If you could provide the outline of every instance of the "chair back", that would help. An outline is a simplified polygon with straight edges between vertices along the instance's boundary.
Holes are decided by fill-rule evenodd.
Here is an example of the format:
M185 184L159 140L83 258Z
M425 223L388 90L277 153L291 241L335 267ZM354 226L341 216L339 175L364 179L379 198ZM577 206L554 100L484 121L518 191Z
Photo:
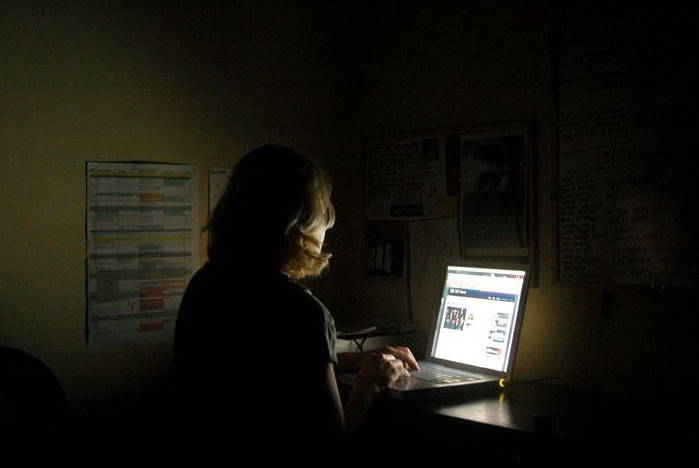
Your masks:
M26 351L13 347L0 345L0 444L19 451L35 445L46 448L46 442L59 447L69 436L69 429L73 428L72 411L63 388L58 378L48 366L39 359Z

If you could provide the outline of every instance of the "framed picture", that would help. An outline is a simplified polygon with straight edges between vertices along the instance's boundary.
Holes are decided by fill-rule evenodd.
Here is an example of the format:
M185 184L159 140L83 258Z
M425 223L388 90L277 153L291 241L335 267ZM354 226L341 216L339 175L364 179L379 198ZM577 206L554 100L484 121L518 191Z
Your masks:
M458 163L452 162L453 171L449 176L453 178L457 171L458 182L452 182L452 186L458 185L459 194L458 209L462 256L507 257L529 259L533 238L533 215L534 201L533 182L532 127L526 121L484 127L461 133L458 139Z

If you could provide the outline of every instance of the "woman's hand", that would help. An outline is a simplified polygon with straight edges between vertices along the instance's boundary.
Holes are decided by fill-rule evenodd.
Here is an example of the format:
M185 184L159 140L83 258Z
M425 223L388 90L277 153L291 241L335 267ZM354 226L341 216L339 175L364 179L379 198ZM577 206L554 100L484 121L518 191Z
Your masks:
M337 353L338 361L336 368L338 372L357 372L363 364L364 360L372 354L380 353L390 355L403 362L404 366L408 371L419 370L418 364L410 349L404 346L386 346L369 351L358 352L352 351L341 352Z
M413 354L409 348L404 346L386 346L370 352L377 353L381 353L394 356L394 358L403 362L404 367L408 370L419 370L419 366Z
M376 390L381 391L399 378L406 377L410 375L403 361L397 358L392 354L377 352L366 352L357 375L357 381L361 386L365 386L373 384L376 386Z

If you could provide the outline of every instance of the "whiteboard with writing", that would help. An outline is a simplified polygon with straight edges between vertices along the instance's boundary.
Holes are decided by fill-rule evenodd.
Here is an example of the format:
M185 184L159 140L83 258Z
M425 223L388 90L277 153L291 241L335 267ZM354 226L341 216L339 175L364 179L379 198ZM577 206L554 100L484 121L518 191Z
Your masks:
M695 27L688 29L681 19L608 18L564 23L559 32L558 81L558 201L559 279L563 281L637 284L665 286L695 286L699 284L699 254L697 248L699 154L697 141L698 125L696 102L698 77L695 52L688 49L687 35L696 35Z

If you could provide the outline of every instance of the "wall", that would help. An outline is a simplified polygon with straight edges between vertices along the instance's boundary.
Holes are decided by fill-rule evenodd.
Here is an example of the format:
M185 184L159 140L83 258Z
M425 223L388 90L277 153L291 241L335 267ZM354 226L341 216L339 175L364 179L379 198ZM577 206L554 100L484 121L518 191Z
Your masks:
M342 93L345 76L335 44L336 27L321 3L310 12L280 3L273 8L251 5L239 8L218 2L154 2L27 1L4 6L0 21L0 190L2 194L0 238L0 342L26 349L47 363L57 373L77 411L90 412L107 404L117 406L158 388L169 373L170 346L158 346L96 351L85 346L85 160L135 160L198 164L200 171L201 207L206 207L206 176L210 167L229 167L250 148L271 141L295 146L321 159L338 152L346 98ZM200 259L205 257L203 236Z
M696 311L688 308L683 294L638 287L563 284L556 280L555 201L555 120L552 31L558 12L546 2L509 1L506 9L486 2L310 2L303 9L288 2L193 2L180 6L159 6L157 2L16 2L0 15L0 194L0 240L0 343L21 347L38 356L57 373L76 409L88 413L128 403L159 390L169 377L169 345L96 351L85 347L85 314L85 160L144 160L199 164L201 177L201 205L205 206L207 168L231 166L248 149L270 141L293 145L322 161L334 173L338 224L326 237L335 254L329 275L312 284L341 322L405 319L405 292L401 282L365 277L361 249L363 238L362 139L393 132L464 126L515 119L530 119L536 122L538 266L538 284L531 292L515 374L518 379L555 377L613 394L640 393L638 385L644 372L653 371L656 390L667 377L684 377L677 364L697 352L684 331L696 327Z
M358 136L439 128L461 128L491 122L525 119L535 122L535 134L538 284L531 290L515 370L515 379L561 378L573 385L585 386L613 396L643 394L667 390L667 381L681 381L697 352L697 344L687 333L697 326L697 312L690 299L697 289L683 290L613 284L564 283L557 280L556 227L556 158L555 33L559 20L578 15L573 2L508 2L507 7L486 2L414 2L373 8L357 22L358 63L353 88L359 106L356 123ZM357 296L368 299L353 308L368 314L401 316L404 306L401 295L386 289L387 281L368 278ZM618 14L583 5L586 15ZM677 55L689 59L691 53Z

